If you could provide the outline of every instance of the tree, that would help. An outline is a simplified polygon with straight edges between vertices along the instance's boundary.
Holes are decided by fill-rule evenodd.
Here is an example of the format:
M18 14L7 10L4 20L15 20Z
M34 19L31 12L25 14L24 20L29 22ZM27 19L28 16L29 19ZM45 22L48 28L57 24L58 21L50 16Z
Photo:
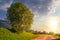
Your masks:
M50 35L54 35L54 32L49 32L48 34Z
M42 34L47 34L47 32L45 31L43 31Z
M17 32L24 30L28 30L30 28L33 21L33 16L34 16L24 4L19 2L17 2L13 4L9 7L11 8L8 8L7 15L7 19L11 21L10 22L11 24L13 29Z

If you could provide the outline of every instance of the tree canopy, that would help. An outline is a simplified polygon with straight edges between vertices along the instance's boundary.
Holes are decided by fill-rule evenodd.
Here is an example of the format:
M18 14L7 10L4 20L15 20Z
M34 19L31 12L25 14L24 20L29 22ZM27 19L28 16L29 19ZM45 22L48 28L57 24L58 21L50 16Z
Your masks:
M7 18L10 22L12 26L12 28L16 31L20 31L24 29L24 30L28 30L30 28L33 21L33 16L34 16L32 12L31 14L31 12L23 3L17 2L13 4L9 7L11 8L8 8L7 13Z

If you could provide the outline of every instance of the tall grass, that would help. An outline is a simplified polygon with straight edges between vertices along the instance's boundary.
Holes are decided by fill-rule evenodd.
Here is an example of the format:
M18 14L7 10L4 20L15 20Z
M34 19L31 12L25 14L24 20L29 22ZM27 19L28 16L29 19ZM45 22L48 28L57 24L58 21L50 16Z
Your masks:
M0 40L30 40L35 37L35 35L31 33L25 32L25 31L19 34L13 33L8 30L9 29L4 28L0 28Z

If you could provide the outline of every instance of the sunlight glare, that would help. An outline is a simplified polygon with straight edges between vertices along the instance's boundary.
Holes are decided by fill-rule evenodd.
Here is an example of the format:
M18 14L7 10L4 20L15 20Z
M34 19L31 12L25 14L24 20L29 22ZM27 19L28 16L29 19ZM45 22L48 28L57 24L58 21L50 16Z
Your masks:
M56 29L58 25L58 21L57 18L53 17L51 17L49 21L49 25L48 25L50 29L52 32L56 32Z

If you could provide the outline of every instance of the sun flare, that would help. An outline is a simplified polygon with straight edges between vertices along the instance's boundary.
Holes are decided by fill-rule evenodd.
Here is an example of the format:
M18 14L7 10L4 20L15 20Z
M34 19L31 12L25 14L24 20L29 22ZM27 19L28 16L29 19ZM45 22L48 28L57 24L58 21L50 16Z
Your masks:
M53 29L57 27L57 21L55 20L51 20L49 26L50 24L51 29Z
M48 26L52 32L56 32L56 29L58 25L58 21L56 17L51 17L49 20Z

